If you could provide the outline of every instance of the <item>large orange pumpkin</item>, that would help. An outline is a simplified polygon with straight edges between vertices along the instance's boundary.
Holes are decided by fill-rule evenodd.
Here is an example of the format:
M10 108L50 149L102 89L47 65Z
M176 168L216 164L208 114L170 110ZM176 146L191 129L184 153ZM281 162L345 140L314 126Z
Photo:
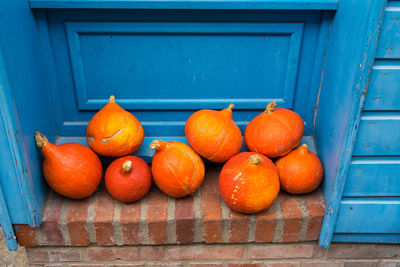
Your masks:
M190 145L195 151L208 160L216 162L225 162L231 157L239 153L242 145L242 136L239 128L232 119L232 110L234 105L230 104L228 108L220 111L210 110L201 110L196 112L190 116L185 125L185 135Z
M83 145L76 143L68 143L60 145L51 144L43 134L36 132L35 137L36 144L41 150L44 156L43 167L43 173L46 180L50 187L56 192L64 196L74 199L81 199L90 196L97 188L101 180L102 174L102 165L96 154L89 148Z
M323 175L323 167L321 162L317 156L313 152L309 151L307 145L303 144L285 156L276 161L276 165L278 169L280 179L281 187L286 191L293 194L299 194L308 193L316 189L321 182Z
M293 111L283 108L274 108L276 105L275 101L268 105L265 111L254 118L246 127L244 137L246 145L250 151L259 152L271 158L279 157L288 153L300 143L304 133L304 123L301 117Z
M142 126L136 117L119 106L115 101L114 96L111 96L108 103L98 112L93 117L90 121L87 127L86 134L88 144L94 151L100 155L117 157L135 153L138 150L142 143L144 138L144 131Z
M144 160L135 156L124 156L126 157L119 158L113 161L109 166L105 174L105 184L107 189L111 196L120 201L125 202L133 202L145 196L150 189L151 185L151 172L150 168Z
M223 167L219 177L219 187L223 200L234 210L244 213L255 213L263 210L269 207L277 197L280 189L278 174L277 170L273 162L263 155L255 152L243 152L231 158Z
M155 151L152 161L152 166L151 168L154 180L158 187L167 195L178 198L194 193L199 187L204 179L205 167L201 157L187 145L183 143L175 141L166 142L159 140L154 140L149 147Z

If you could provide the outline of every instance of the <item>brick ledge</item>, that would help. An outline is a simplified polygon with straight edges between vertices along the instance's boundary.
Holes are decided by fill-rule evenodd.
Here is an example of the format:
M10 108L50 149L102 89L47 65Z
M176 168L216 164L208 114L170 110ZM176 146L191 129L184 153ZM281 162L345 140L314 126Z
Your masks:
M308 195L296 196L281 192L271 207L265 211L254 215L246 215L231 211L222 200L218 192L217 183L221 165L208 165L203 185L194 195L181 199L173 199L163 194L154 186L149 194L144 198L136 203L126 204L116 201L109 196L103 186L90 198L78 201L64 198L53 192L50 193L43 211L43 222L40 228L31 228L26 225L15 225L17 239L19 244L23 246L86 246L90 244L104 245L173 244L206 243L285 242L313 241L318 239L324 214L325 206L320 189Z

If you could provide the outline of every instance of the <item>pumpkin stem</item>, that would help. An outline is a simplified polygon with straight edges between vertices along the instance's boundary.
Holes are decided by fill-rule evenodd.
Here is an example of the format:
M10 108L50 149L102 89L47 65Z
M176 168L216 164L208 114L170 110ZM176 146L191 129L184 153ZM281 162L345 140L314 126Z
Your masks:
M112 94L109 98L109 103L115 103L115 96L113 95Z
M308 153L308 145L306 144L302 144L300 147L300 152L302 155L306 153L307 151Z
M271 114L274 110L275 106L277 105L276 101L274 101L268 104L266 109L265 112L267 114Z
M259 155L257 154L253 154L255 155L251 155L250 158L251 163L255 165L259 165L263 162L263 158Z
M132 161L130 160L126 160L122 165L123 170L126 172L130 172L132 168Z
M155 150L156 150L160 149L161 145L161 144L158 140L154 140L150 145L150 149Z
M234 104L233 103L229 104L229 105L227 109L228 111L232 112L233 108L234 108Z
M48 141L48 139L41 133L37 131L35 133L35 141L37 146L41 148L47 145Z

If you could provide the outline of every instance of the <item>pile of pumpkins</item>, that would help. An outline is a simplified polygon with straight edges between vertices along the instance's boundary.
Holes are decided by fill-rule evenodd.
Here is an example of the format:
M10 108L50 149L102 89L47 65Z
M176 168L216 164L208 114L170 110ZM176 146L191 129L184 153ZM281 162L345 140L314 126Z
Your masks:
M90 196L97 188L102 178L102 165L96 153L102 156L117 157L108 167L105 174L105 186L112 197L123 202L134 202L146 195L150 188L153 179L162 192L172 197L178 198L193 194L200 186L205 176L205 167L202 157L212 162L225 163L219 177L219 190L224 201L234 210L244 213L256 213L269 207L277 196L281 187L286 191L293 194L302 194L310 192L317 188L321 181L323 174L322 164L315 154L309 151L306 144L299 145L304 133L304 123L301 117L293 111L283 108L275 108L276 102L270 103L264 112L255 117L245 128L244 140L249 152L240 152L243 139L239 128L232 119L233 104L221 111L209 110L200 110L191 115L185 125L185 135L190 146L178 141L170 141L154 140L149 147L155 151L150 169L149 165L142 159L133 155L140 147L144 139L144 130L137 118L119 106L112 95L108 103L94 115L87 127L86 136L89 147L76 143L68 143L60 145L51 144L41 132L35 132L35 141L44 154L43 171L46 181L54 191L69 198L80 199ZM277 159L275 163L268 158Z

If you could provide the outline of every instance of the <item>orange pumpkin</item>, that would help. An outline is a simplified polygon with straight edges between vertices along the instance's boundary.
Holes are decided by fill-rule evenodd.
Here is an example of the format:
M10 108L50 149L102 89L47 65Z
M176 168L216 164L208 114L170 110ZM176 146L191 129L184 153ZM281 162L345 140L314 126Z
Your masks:
M136 117L119 106L115 101L114 96L111 96L108 103L98 112L93 117L90 121L87 127L86 134L88 144L94 151L100 155L117 157L135 153L138 150L142 143L144 138L144 131L142 126Z
M246 145L250 151L258 152L272 158L283 156L288 153L300 143L304 133L304 123L301 117L293 111L283 108L273 108L277 105L275 101L268 105L265 111L254 118L246 127L244 137Z
M74 199L81 199L90 196L97 188L101 180L102 174L102 165L96 154L89 148L83 145L76 143L68 143L60 145L51 144L44 135L39 132L35 132L35 138L36 144L41 150L44 156L43 167L43 173L46 180L50 187L56 192L64 196Z
M144 160L135 156L127 156L114 160L109 166L105 174L105 185L111 196L120 201L125 202L133 202L145 196L150 189L151 185L151 170Z
M277 197L280 189L278 174L277 170L273 162L263 155L255 152L243 152L231 158L223 167L219 177L219 187L223 200L234 210L244 213L255 213L263 210L269 207Z
M220 111L210 110L201 110L196 112L190 116L185 125L185 135L191 147L199 154L210 161L219 162L225 162L231 157L239 153L242 145L242 136L239 128L232 119L232 110L234 105L230 104L228 108Z
M201 157L187 145L183 143L175 141L166 142L159 140L154 140L149 147L155 151L152 161L152 166L151 168L154 180L158 187L166 194L173 197L183 197L193 193L198 189L204 179L205 167Z
M281 187L286 191L293 194L301 194L308 193L316 189L321 182L323 175L323 167L321 162L317 156L313 152L309 151L307 145L303 144L285 156L276 161L276 165L278 169L280 179Z

